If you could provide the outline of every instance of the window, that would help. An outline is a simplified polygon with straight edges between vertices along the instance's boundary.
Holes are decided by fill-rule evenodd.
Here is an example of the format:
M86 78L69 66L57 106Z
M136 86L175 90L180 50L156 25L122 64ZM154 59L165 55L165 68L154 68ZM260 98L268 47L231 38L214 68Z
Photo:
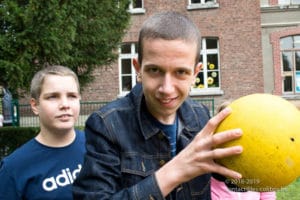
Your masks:
M190 3L193 4L201 4L199 3L203 4L210 3L215 3L215 0L190 0Z
M202 64L202 68L200 72L198 74L195 82L192 88L191 94L198 93L196 94L201 94L209 92L216 92L216 90L220 91L220 73L219 52L219 46L218 39L214 38L203 38L202 41L202 45L200 61Z
M129 12L133 14L144 13L145 13L144 4L144 0L131 0L130 3L129 8Z
M300 0L278 0L278 4L281 5L287 5L300 4Z
M189 3L187 9L201 9L212 8L219 7L219 3L218 5L217 0L189 0Z
M280 39L281 60L281 64L283 93L288 94L299 94L300 92L300 35L294 35L296 36L291 36L285 37Z
M135 43L123 43L119 49L119 82L120 94L123 95L129 92L136 83L136 75L132 62L133 58L137 58L137 44Z

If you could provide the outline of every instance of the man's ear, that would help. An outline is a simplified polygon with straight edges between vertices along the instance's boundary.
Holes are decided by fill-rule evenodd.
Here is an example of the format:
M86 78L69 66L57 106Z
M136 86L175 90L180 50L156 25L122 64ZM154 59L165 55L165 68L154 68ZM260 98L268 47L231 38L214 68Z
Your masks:
M137 58L133 58L133 63L135 70L137 74L140 73L141 68Z
M139 63L137 58L133 58L133 64L136 72L137 78L137 82L141 82L142 81L141 74L141 67Z
M34 114L37 115L39 114L38 104L38 100L37 100L33 98L31 98L30 101L31 108Z
M202 63L197 63L197 64L194 69L194 72L192 84L193 86L195 82L198 74L202 68Z
M199 64L198 62L194 70L194 77L196 77L201 70L202 68L202 63L199 62Z

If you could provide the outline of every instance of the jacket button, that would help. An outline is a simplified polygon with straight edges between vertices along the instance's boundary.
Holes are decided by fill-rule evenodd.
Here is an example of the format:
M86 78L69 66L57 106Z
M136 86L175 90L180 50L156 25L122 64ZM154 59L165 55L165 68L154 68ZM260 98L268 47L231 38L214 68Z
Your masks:
M155 199L151 194L149 197L149 200L155 200Z
M167 162L164 160L160 160L159 162L160 166L162 166Z
M158 137L161 141L164 137L163 132L162 134L161 131L158 135Z

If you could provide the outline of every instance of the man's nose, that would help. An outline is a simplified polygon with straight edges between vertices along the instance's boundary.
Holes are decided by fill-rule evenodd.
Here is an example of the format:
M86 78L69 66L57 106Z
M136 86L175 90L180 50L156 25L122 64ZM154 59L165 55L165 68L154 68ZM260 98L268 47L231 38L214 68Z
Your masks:
M162 78L161 86L160 84L159 90L160 92L169 94L174 92L174 85L171 75L167 74Z

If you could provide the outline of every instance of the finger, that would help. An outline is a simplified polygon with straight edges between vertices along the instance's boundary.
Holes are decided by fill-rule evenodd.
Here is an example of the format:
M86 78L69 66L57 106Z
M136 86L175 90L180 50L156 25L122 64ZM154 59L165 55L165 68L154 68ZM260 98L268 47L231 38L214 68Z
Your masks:
M240 138L242 135L242 130L240 129L230 129L232 130L228 130L221 132L217 133L212 136L212 140L213 146L217 146L224 143Z
M212 133L216 129L220 122L222 122L231 112L231 108L229 107L227 107L224 109L216 115L209 120L204 129L208 132L206 133Z
M214 170L213 172L220 174L226 177L234 179L238 179L242 178L242 174L239 173L239 172L229 169L224 166L217 164L215 166L214 164L213 170Z
M233 146L224 148L217 148L211 151L211 158L215 160L215 159L219 159L232 156L238 155L242 153L243 151L243 147L238 145L237 146Z
M203 151L200 153L199 151L198 156L199 162L201 162L201 160L214 160L221 159L232 156L240 155L243 151L243 147L239 145L234 146L221 148L216 148L212 150L208 151Z

